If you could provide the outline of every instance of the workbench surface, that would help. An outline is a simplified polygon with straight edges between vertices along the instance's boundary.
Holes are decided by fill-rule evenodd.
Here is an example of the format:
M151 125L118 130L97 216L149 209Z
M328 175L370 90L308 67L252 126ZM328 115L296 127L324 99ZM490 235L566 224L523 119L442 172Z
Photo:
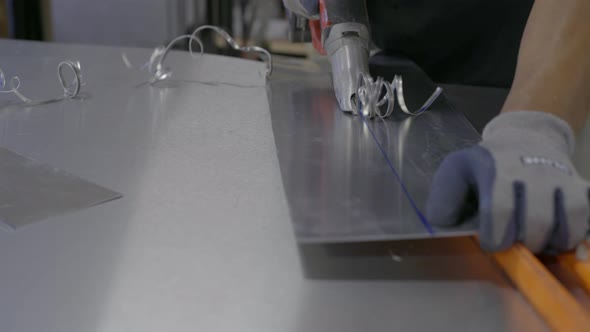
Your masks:
M319 245L297 245L293 233L275 149L266 89L185 83L162 88L140 85L146 74L124 68L120 55L125 51L134 59L147 59L152 50L52 44L2 40L0 44L0 66L8 76L20 75L23 94L38 96L59 94L54 70L60 60L81 60L85 82L83 98L27 109L14 104L14 98L0 94L0 146L60 168L124 194L122 199L26 227L12 233L0 231L0 332L158 331L349 332L356 331L541 331L546 328L529 305L471 240L436 240L432 242ZM174 72L191 72L189 54L175 52L169 59ZM209 68L223 74L227 62L243 67L250 64L209 55L207 61L218 66ZM282 66L279 59L274 70L280 74ZM407 256L394 255L402 247Z

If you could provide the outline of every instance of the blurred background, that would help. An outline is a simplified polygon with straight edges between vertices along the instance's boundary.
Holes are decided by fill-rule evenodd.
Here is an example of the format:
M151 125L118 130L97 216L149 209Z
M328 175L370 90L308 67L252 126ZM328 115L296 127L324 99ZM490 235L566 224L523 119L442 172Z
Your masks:
M125 46L150 48L165 44L176 36L193 31L198 25L211 24L224 28L241 43L255 44L266 47L273 53L294 56L305 57L311 53L310 45L289 42L289 19L283 8L281 0L103 0L97 1L75 0L0 0L0 38L9 38L74 43ZM210 52L231 53L225 47L224 42L214 37L204 37Z

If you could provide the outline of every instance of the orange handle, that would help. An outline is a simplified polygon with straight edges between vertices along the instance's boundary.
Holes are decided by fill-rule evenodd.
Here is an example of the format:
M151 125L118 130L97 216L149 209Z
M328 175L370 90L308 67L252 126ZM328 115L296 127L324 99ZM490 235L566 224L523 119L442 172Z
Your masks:
M529 302L537 311L554 331L572 332L576 331L585 332L590 331L590 316L576 300L536 258L527 248L522 245L518 244L508 250L493 254L494 259Z
M569 253L558 256L558 260L559 264L577 276L581 287L585 290L588 295L590 295L590 261L579 261L574 253Z

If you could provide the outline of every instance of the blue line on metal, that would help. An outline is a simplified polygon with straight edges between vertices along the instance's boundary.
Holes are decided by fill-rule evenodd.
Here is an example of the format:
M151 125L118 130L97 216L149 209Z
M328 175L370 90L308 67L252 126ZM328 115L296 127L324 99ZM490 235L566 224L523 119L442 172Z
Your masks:
M364 124L367 127L373 138L383 157L391 170L397 181L400 185L406 197L423 225L431 236L435 233L431 225L428 221L415 202L412 198L407 188L403 182L399 174L396 170L382 145L377 138L374 132L369 125L365 117L360 109L360 102L359 105L359 109L358 113Z

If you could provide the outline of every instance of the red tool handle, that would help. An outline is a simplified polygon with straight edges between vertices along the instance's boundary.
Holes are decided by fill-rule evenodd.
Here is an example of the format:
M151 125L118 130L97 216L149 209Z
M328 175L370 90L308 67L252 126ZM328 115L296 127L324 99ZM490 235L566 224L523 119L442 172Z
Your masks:
M309 23L312 39L312 43L314 47L320 54L325 55L327 54L322 44L322 31L327 27L331 26L332 22L328 20L328 16L326 11L325 0L319 0L319 6L320 20L310 20Z

